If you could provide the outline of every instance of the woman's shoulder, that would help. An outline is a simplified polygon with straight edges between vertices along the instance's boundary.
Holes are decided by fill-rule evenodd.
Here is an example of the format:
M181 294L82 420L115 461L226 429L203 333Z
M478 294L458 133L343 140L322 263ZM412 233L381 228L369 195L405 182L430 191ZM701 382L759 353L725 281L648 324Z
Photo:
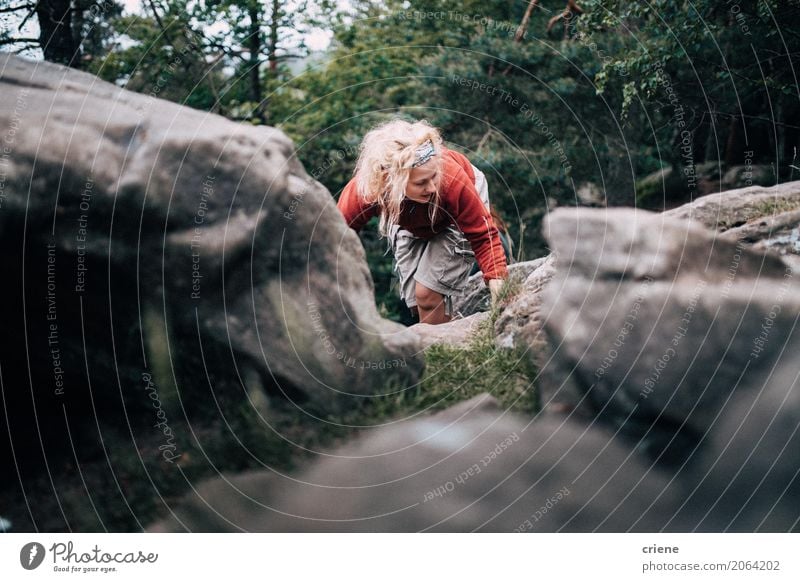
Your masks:
M470 175L472 172L472 166L468 158L463 154L457 151L444 147L442 149L442 155L446 165L461 168Z
M471 163L468 158L459 152L443 147L442 155L443 163L443 185L445 189L458 188L466 183L474 183L475 178Z

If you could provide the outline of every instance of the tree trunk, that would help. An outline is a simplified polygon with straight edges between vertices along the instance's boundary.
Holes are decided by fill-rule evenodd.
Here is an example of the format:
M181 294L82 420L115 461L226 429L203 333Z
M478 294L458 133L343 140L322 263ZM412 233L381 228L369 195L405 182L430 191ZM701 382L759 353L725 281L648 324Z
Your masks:
M704 161L711 160L718 160L720 157L720 150L718 142L718 132L713 129L720 127L720 120L715 111L712 111L709 118L705 146Z
M270 22L269 38L268 57L270 71L274 72L277 71L277 50L279 26L282 15L280 11L280 0L272 0L272 12Z
M84 25L84 3L80 0L75 0L73 5L71 23L72 36L74 45L77 51L83 52L82 44L84 40L82 36ZM76 68L80 68L81 60L76 57L75 62Z
M265 122L265 113L263 109L262 98L262 89L260 75L260 57L262 49L261 34L261 16L258 2L250 2L248 9L248 13L250 20L250 27L248 41L248 47L250 54L249 72L250 78L250 99L255 105L253 113L254 117L263 123Z
M737 116L732 116L729 121L724 160L726 168L730 168L731 166L741 164L743 160L744 150L746 146L743 134L742 127L743 122L741 117Z
M277 76L277 70L278 66L277 59L277 48L279 40L279 28L282 17L280 0L272 0L271 5L271 10L269 22L268 42L266 47L268 68L270 75ZM265 122L268 117L269 105L269 99L265 97L262 110L264 113Z
M80 61L78 47L74 41L72 26L72 10L70 0L39 0L36 6L36 12L40 27L40 44L44 53L45 60L69 66L79 65Z
M694 153L694 160L696 164L704 163L707 159L706 154L709 135L711 132L710 123L706 121L707 113L704 112L694 132L694 140L697 147Z
M786 99L781 109L782 117L779 119L782 124L786 124L782 128L783 132L782 147L781 166L793 165L800 168L800 128L797 127L797 120L800 119L800 110L797 106L795 100ZM798 170L794 170L790 168L793 177L798 175Z

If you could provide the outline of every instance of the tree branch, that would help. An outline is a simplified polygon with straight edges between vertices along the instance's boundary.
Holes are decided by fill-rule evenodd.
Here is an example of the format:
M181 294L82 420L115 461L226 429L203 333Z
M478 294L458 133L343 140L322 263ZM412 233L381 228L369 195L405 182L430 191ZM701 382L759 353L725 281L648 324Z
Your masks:
M532 11L536 6L538 4L538 0L530 0L530 1L522 20L515 34L514 41L517 42L521 42L527 32Z
M491 135L492 133L492 128L490 126L480 140L476 148L476 154L480 153L481 150Z
M545 31L549 33L556 23L561 19L565 19L565 27L571 19L571 17L575 17L584 13L583 9L580 8L574 0L569 0L562 12L558 13L549 20Z
M38 44L31 43L24 46L14 50L13 53L18 55L24 53L25 51L32 50L40 47L39 46Z
M28 13L21 22L18 27L18 31L22 31L22 29L26 23L36 11L37 5L35 4L28 5L29 8L30 6L30 11Z
M163 31L166 30L156 8L155 3L151 0L147 0L156 21L160 29Z
M223 44L218 42L213 42L209 41L207 45L209 49L216 49L228 56L234 56L242 58L243 50L234 48Z
M6 38L4 39L0 39L0 45L14 44L19 43L30 43L39 44L39 38Z
M0 8L0 13L8 13L15 12L20 10L29 9L35 8L35 4L25 4L13 7Z

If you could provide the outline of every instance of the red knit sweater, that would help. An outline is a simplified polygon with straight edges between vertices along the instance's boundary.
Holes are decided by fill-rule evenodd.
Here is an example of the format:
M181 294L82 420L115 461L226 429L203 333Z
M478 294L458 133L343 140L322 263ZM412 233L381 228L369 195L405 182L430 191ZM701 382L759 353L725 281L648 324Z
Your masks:
M439 208L432 226L429 213L429 203L420 203L405 199L401 206L399 225L417 237L425 239L430 238L446 229L449 225L454 224L461 230L470 243L485 280L507 278L507 265L497 229L489 212L480 199L474 183L475 177L469 160L460 153L443 148L443 161ZM358 195L354 178L343 189L337 205L349 226L358 232L374 216L378 216L379 210L377 203L365 204Z

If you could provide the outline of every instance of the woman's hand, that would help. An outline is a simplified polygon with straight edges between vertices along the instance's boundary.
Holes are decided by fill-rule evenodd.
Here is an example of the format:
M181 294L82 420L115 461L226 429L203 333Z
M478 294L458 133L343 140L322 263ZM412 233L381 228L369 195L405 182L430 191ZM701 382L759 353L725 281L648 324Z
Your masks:
M501 292L504 286L505 280L503 279L492 279L488 281L488 284L491 296L491 303L493 307L496 305L500 297Z

